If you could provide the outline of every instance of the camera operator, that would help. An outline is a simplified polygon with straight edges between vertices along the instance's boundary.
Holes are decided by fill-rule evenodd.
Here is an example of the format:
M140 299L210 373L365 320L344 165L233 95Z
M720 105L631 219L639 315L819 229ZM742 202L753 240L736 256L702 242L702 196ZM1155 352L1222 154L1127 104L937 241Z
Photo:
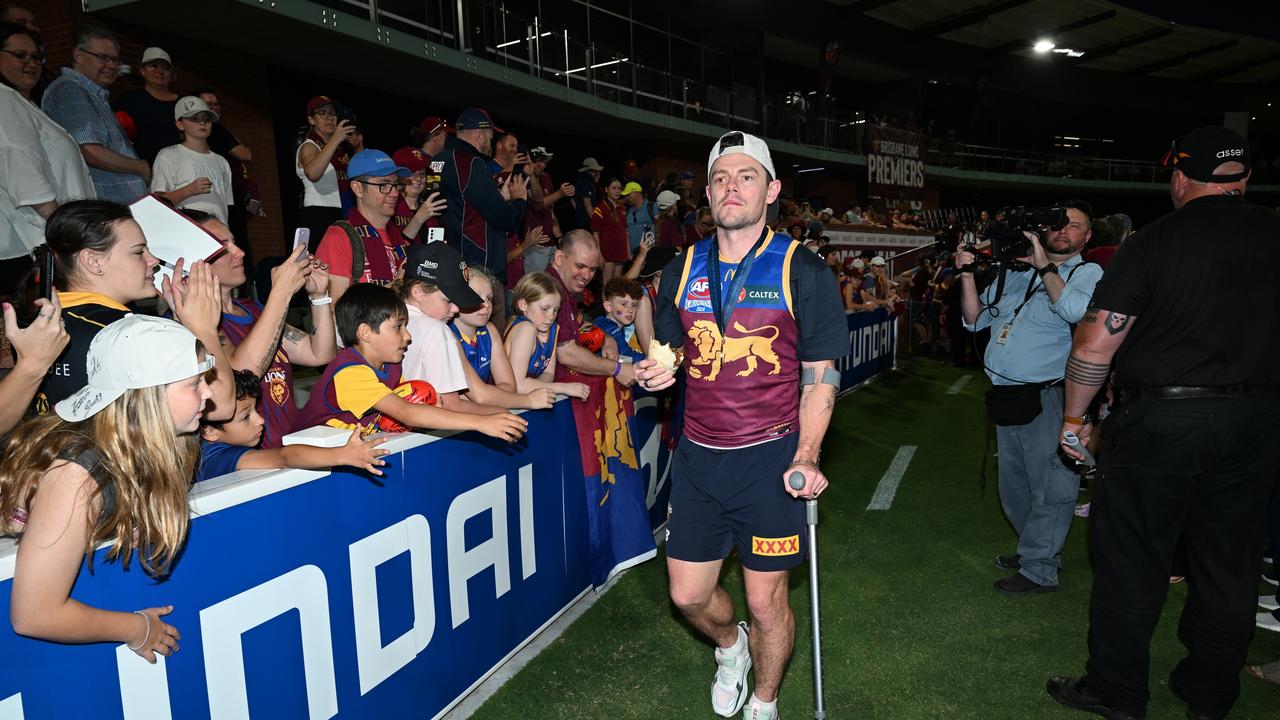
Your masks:
M980 295L971 265L977 260L970 247L959 247L954 261L960 274L961 310L966 330L974 332L990 327L992 332L983 363L994 386L987 395L988 412L997 426L1000 500L1006 516L1018 536L1017 554L996 557L997 568L1018 571L994 583L997 591L1010 597L1057 590L1060 553L1071 524L1080 478L1059 454L1059 431L1063 414L1063 372L1072 341L1073 326L1084 316L1094 288L1102 274L1100 267L1082 260L1081 253L1090 236L1092 210L1086 202L1073 200L1060 203L1056 221L1040 217L1055 211L1031 212L1031 222L1053 223L1037 232L1021 223L1011 222L1030 241L1030 252L1011 263L1006 250L1022 238L1006 234L992 243L997 277Z

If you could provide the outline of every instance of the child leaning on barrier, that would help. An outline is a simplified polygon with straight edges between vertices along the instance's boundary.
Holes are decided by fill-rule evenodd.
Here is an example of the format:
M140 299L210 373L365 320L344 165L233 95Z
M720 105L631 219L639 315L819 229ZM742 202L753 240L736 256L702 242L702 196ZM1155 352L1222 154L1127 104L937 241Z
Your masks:
M586 400L590 390L585 384L574 382L564 383L554 382L558 332L557 317L562 299L556 281L545 272L535 272L524 275L515 286L513 304L518 314L508 326L504 340L509 358L515 375L518 392L528 392L539 387L547 387L559 393Z
M354 431L344 447L326 448L303 445L293 445L270 449L258 449L266 422L256 409L262 388L258 377L249 371L235 371L237 405L232 419L224 421L202 421L200 431L202 457L196 479L202 481L241 470L289 468L300 469L324 469L343 466L361 469L376 475L383 475L378 468L386 464L379 458L389 452L376 447L387 438L367 438Z
M160 618L172 612L172 605L124 612L96 608L69 597L85 557L105 542L107 561L119 561L126 570L136 554L144 572L157 578L166 574L185 541L189 522L188 494L199 452L196 433L205 405L213 395L204 377L213 369L214 358L188 329L171 320L130 314L102 329L91 341L86 358L87 386L55 404L55 414L30 420L10 436L0 467L0 532L19 538L9 614L16 634L62 643L121 642L151 663L178 650L179 632Z
M335 313L338 332L344 347L330 363L298 417L295 431L319 425L358 430L361 435L377 431L379 420L384 416L408 427L448 430L475 430L512 443L523 435L528 423L524 420L507 412L491 415L463 414L427 404L412 404L394 391L401 386L401 363L411 339L406 327L408 317L405 305L392 290L372 283L358 283L351 286L336 304Z

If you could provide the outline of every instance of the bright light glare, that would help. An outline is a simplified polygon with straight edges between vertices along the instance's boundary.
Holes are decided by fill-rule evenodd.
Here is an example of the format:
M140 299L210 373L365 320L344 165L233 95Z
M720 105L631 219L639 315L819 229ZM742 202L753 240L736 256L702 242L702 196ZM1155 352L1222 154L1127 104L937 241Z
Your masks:
M1035 43L1033 50L1038 53L1044 54L1050 52L1055 47L1055 43L1053 41L1045 39L1046 40L1041 40Z

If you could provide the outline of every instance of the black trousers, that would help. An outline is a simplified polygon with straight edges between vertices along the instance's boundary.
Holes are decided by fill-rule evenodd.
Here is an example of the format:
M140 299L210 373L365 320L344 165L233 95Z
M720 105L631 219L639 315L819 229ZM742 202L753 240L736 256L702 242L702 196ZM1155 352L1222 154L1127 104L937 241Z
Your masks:
M1118 708L1143 718L1148 701L1149 645L1166 597L1171 565L1180 536L1185 544L1189 593L1179 622L1179 636L1189 653L1170 674L1170 683L1195 710L1214 716L1224 716L1238 698L1240 673L1253 632L1267 506L1276 485L1280 453L1280 399L1249 397L1236 399L1139 400L1114 411L1103 424L1099 476L1089 517L1096 563L1091 602L1086 684Z

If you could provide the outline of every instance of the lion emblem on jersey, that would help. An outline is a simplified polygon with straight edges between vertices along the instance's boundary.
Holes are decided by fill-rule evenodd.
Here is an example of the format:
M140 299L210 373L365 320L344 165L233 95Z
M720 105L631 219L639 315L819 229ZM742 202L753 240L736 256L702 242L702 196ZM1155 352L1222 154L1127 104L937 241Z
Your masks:
M711 366L704 379L713 382L719 374L724 364L745 360L746 368L736 373L740 378L753 375L761 360L773 367L767 374L773 375L781 373L781 363L772 345L779 335L778 327L771 325L750 329L745 328L738 322L733 322L733 328L742 336L723 338L714 322L707 320L696 320L687 333L699 353L692 361L688 373L695 378L703 378L704 373L699 367Z
M277 405L283 405L289 395L287 383L281 378L273 377L270 382L269 392L271 400Z

